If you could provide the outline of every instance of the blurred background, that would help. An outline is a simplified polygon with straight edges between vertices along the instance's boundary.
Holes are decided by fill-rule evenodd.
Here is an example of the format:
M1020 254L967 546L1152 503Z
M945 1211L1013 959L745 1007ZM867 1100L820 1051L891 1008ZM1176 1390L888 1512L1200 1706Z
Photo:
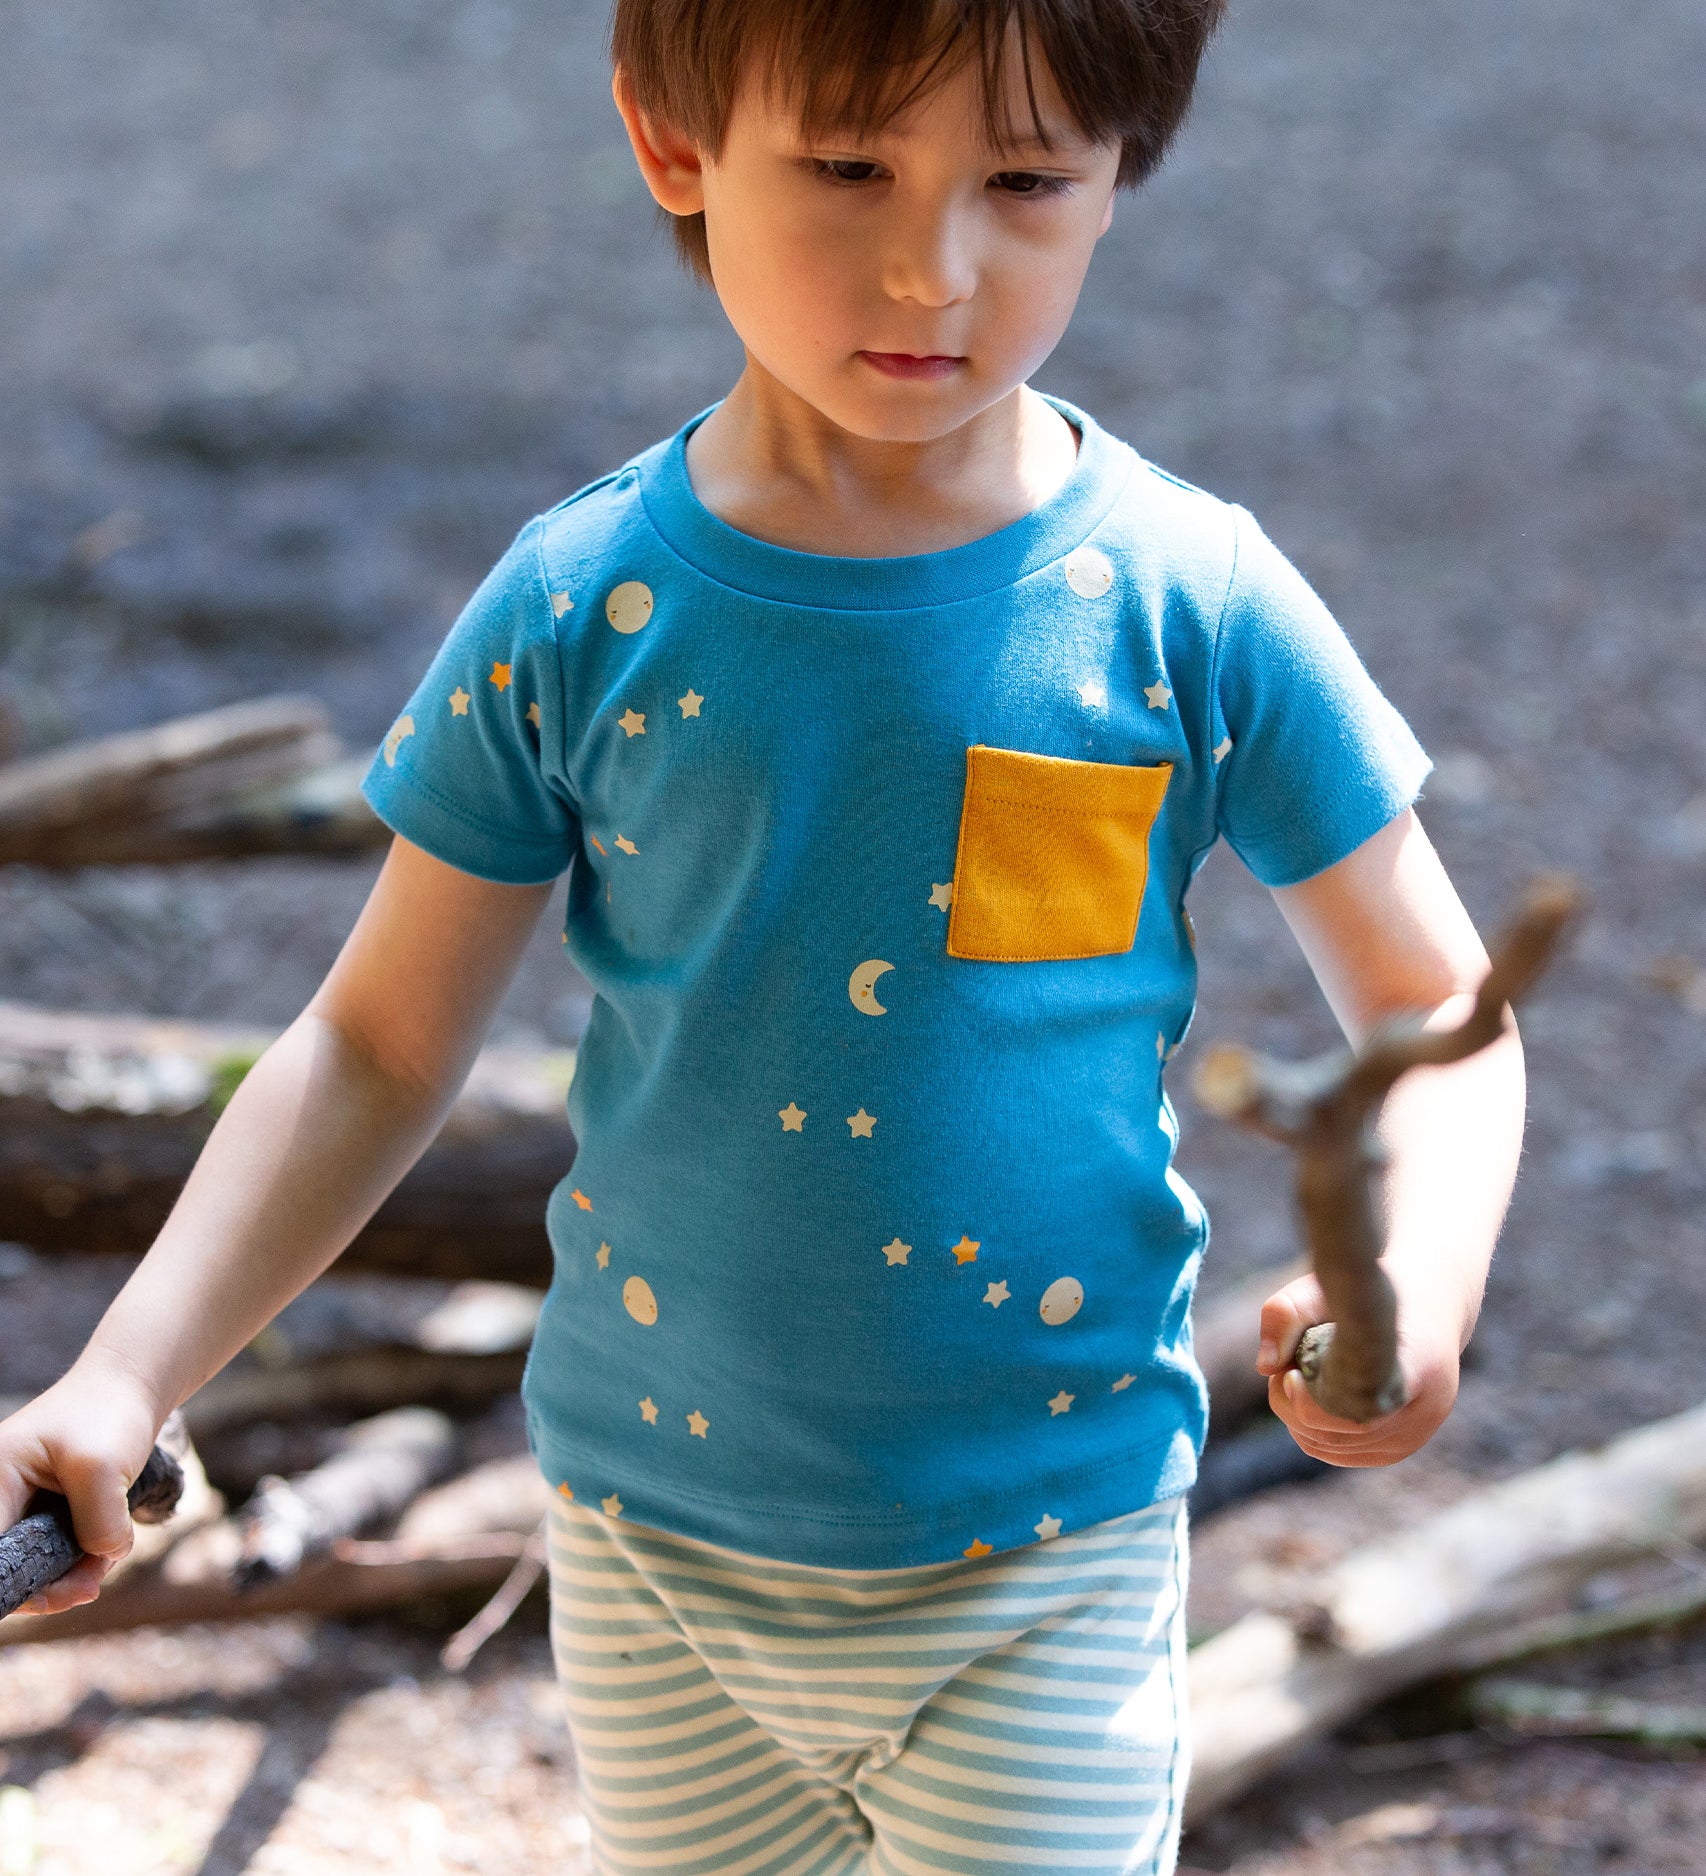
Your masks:
M1689 2L1268 0L1235 6L1177 155L1141 198L1122 200L1070 333L1040 378L1172 471L1250 506L1321 591L1439 762L1422 813L1477 918L1494 925L1529 874L1563 866L1590 884L1595 911L1524 1021L1534 1087L1529 1155L1456 1417L1429 1451L1393 1473L1291 1485L1203 1526L1192 1623L1206 1633L1259 1599L1263 1568L1318 1559L1495 1477L1698 1402L1706 1363L1706 432L1706 12ZM595 0L285 0L277 7L0 2L0 759L280 690L317 697L352 748L376 741L469 591L525 519L676 426L727 388L739 355L713 299L679 273L619 134ZM0 1649L0 1871L25 1872L574 1870L585 1843L536 1602L459 1677L437 1666L444 1612L337 1622L294 1617ZM1362 1740L1326 1745L1192 1838L1195 1867L1243 1871L1696 1870L1706 1791L1686 1762L1585 1743L1503 1746L1403 1764ZM371 856L59 869L0 865L0 1000L272 1026L292 1017L328 965L378 866ZM1294 1054L1329 1043L1332 1026L1266 898L1218 855L1192 895L1205 970L1195 1038L1233 1036ZM0 1395L40 1388L69 1360L123 1266L12 1247L0 1259ZM1284 1256L1292 1234L1282 1160L1192 1112L1176 1070L1186 1167L1216 1218L1209 1288ZM586 1010L547 920L495 1038L528 1050L573 1046ZM1378 1800L1519 1819L1478 1836L1345 1830ZM1660 1666L1706 1700L1706 1675L1687 1650ZM1571 1832L1537 1850L1519 1820L1545 1813Z

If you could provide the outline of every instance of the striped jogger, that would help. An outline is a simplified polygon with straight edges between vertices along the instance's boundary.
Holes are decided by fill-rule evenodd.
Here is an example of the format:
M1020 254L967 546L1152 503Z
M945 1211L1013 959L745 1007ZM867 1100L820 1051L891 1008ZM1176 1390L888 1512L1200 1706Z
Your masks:
M1164 1876L1173 1868L1186 1769L1183 1699L1185 1515L1178 1499L1070 1535L972 1562L883 1571L843 1571L771 1562L601 1516L557 1499L551 1527L552 1645L565 1694L598 1876L635 1876L658 1871L725 1876L987 1876L1004 1871Z

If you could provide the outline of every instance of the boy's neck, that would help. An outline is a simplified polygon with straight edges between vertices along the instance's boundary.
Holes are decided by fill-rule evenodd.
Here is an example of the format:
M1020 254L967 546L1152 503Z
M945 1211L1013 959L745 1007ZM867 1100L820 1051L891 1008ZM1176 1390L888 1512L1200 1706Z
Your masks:
M1076 432L1047 401L1024 385L942 437L919 443L878 441L853 435L793 393L749 357L747 368L721 405L692 433L686 450L690 481L699 500L728 525L771 544L810 553L861 558L942 551L984 537L1036 510L1072 473L1078 441Z

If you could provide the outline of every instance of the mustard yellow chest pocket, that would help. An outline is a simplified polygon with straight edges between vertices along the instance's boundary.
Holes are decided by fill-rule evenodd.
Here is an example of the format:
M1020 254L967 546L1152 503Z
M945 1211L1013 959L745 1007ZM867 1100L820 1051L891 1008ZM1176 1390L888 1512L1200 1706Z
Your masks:
M1149 835L1170 781L1173 765L1133 766L1064 759L979 745L969 748L947 947L953 957L989 961L1063 960L1124 953L1133 945L1147 876Z

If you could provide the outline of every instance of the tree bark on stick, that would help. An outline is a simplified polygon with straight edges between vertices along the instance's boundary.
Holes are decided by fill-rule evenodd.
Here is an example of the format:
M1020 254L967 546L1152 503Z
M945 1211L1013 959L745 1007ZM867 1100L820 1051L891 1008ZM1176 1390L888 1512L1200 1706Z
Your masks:
M1399 1690L1484 1658L1487 1638L1560 1605L1591 1575L1706 1535L1706 1410L1704 1406L1624 1435L1598 1451L1573 1454L1484 1490L1408 1530L1357 1551L1332 1570L1303 1610L1248 1615L1193 1651L1189 1662L1194 1769L1186 1816L1199 1817L1234 1798L1309 1743Z
M0 1236L39 1248L139 1254L152 1243L224 1101L272 1037L263 1032L184 1022L54 1011L0 1002ZM544 1287L552 1268L543 1215L548 1194L573 1163L574 1142L563 1107L574 1055L495 1048L483 1051L438 1138L344 1255L343 1266L447 1279L490 1278Z
M1494 949L1491 965L1467 1017L1448 1029L1426 1029L1416 1018L1396 1018L1378 1026L1359 1047L1300 1064L1279 1062L1231 1045L1207 1051L1195 1077L1195 1093L1205 1109L1291 1146L1296 1155L1295 1193L1313 1268L1333 1318L1305 1332L1295 1361L1318 1405L1340 1418L1367 1423L1404 1405L1405 1383L1397 1358L1396 1295L1379 1259L1385 1242L1377 1184L1385 1162L1372 1128L1381 1106L1398 1079L1416 1067L1456 1064L1491 1045L1507 1028L1509 1006L1539 979L1581 903L1580 889L1558 877L1531 885L1523 906Z
M189 1532L168 1550L114 1574L96 1601L54 1616L13 1616L0 1622L0 1646L72 1638L151 1625L239 1619L278 1613L343 1614L374 1610L424 1597L496 1589L533 1542L549 1501L549 1489L533 1460L523 1456L490 1462L421 1494L405 1513L391 1539L340 1539L329 1554L312 1558L294 1575L241 1591L231 1579L243 1537L238 1519L226 1517Z

